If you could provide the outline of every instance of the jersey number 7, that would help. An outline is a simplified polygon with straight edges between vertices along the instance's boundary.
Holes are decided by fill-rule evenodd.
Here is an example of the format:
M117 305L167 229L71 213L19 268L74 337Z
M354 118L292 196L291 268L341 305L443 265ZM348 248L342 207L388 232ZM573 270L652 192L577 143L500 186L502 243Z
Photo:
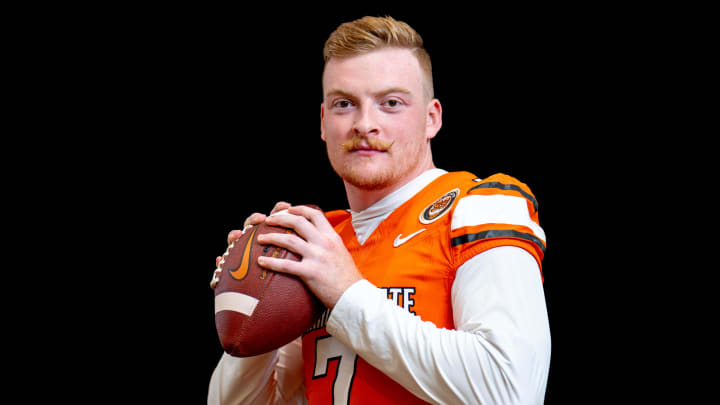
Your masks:
M338 360L335 376L332 386L332 396L334 405L344 405L349 404L350 396L350 392L355 374L357 363L358 355L352 351L339 341L330 335L318 337L315 342L315 361L313 375L313 379L315 379L327 377L331 361Z

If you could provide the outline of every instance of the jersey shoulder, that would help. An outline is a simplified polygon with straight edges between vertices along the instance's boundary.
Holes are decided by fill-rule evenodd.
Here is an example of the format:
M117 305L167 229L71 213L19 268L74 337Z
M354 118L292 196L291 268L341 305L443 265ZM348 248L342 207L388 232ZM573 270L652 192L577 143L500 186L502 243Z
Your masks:
M491 248L499 246L515 246L523 248L533 255L540 265L546 249L546 235L539 223L538 202L528 185L507 174L499 173L483 179L474 178L464 183L452 213L451 226L451 246L455 249L459 261L463 262L473 256Z
M335 227L346 221L351 219L352 215L348 210L335 210L331 211L324 212L325 215L331 225L331 226Z

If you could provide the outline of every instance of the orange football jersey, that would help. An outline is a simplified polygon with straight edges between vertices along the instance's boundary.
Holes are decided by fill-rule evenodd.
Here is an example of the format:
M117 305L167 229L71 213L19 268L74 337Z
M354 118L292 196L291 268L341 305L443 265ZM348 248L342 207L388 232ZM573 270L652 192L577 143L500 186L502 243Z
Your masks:
M385 291L389 299L425 321L431 321L439 328L454 329L451 292L456 270L466 261L479 253L498 246L516 246L524 249L534 256L540 266L545 249L545 236L538 222L537 201L528 187L510 176L498 174L482 180L467 172L450 172L439 177L395 210L379 225L361 246L357 239L351 221L351 214L346 211L331 211L326 215L344 242L360 271L369 282ZM328 316L327 312L302 339L306 395L310 404L415 404L424 402L366 362L351 350L327 333L325 326Z

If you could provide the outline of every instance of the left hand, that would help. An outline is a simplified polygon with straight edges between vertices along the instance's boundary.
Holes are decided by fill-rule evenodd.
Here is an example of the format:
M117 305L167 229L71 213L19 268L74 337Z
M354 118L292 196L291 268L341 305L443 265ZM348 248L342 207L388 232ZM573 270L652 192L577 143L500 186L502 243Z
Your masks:
M332 309L346 289L363 278L339 235L335 231L321 211L305 206L294 206L287 209L290 215L277 215L266 217L265 222L270 225L293 229L298 235L275 233L259 235L258 242L262 244L272 244L289 250L301 256L302 260L298 262L290 260L260 256L257 261L261 266L271 270L295 275L301 278L311 290L328 308Z

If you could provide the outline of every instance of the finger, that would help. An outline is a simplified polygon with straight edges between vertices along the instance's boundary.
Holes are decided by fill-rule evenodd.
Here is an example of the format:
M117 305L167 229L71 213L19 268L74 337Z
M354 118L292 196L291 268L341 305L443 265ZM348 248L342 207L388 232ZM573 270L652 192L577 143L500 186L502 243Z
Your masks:
M289 209L288 212L293 214L300 215L304 217L312 223L320 232L324 233L331 232L335 232L334 229L327 219L324 213L320 210L306 206L294 206Z
M316 231L312 223L302 216L291 214L289 212L283 215L279 214L271 215L266 219L266 223L270 225L293 229L299 236L305 240L310 241L314 240L312 234Z
M280 233L268 233L266 234L258 235L257 241L261 244L266 245L272 245L287 249L301 256L302 256L307 247L307 242L296 235Z
M303 268L301 262L286 259L272 258L273 257L260 256L258 259L258 264L262 267L275 271L294 275L302 277L303 272Z
M235 240L239 239L243 234L243 230L234 230L228 233L227 241L228 245L232 244Z
M288 203L283 201L279 201L281 202L277 202L271 212L271 214L273 214L279 211L281 211L287 209L292 205Z
M266 215L259 213L253 213L245 220L243 225L244 229L261 223L265 220L266 216Z

